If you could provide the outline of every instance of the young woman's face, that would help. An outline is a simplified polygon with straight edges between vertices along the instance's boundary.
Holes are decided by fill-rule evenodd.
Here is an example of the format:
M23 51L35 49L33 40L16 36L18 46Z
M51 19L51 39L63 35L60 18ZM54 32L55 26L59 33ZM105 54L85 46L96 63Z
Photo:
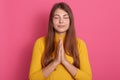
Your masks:
M63 10L59 8L55 10L53 20L54 29L55 29L57 33L66 33L66 32L69 28L70 23L70 19L68 13Z

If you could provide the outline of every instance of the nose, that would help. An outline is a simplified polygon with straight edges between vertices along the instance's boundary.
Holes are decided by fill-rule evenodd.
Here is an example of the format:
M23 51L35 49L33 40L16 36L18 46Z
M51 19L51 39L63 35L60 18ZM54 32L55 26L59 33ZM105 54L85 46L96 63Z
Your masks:
M60 18L59 21L59 23L63 23L64 22L63 18Z

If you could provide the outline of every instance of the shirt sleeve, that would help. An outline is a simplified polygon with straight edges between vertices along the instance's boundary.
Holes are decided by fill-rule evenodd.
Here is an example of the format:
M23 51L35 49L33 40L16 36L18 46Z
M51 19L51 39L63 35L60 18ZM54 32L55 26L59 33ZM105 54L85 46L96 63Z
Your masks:
M43 50L43 45L39 42L42 42L40 40L36 40L35 44L34 44L32 57L30 67L29 76L29 80L45 80L45 78L42 72L42 68L41 61L40 61L42 56Z
M88 55L87 47L84 41L80 39L78 39L78 49L80 61L80 69L78 69L78 70L75 76L74 75L75 79L76 80L92 80L92 74L90 65Z

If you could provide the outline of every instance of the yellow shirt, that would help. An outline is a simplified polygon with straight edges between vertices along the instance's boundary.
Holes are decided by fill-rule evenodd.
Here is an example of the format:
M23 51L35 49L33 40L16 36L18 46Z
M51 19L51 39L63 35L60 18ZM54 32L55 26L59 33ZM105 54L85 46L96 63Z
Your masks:
M45 49L45 37L40 37L42 38L37 39L34 45L32 57L30 68L29 76L29 80L92 80L92 74L89 61L87 48L85 42L81 39L77 38L77 44L78 50L80 54L79 53L80 61L80 69L78 69L78 70L75 76L74 75L74 79L70 74L65 68L65 67L60 64L57 66L56 70L55 70L50 74L48 78L45 78L42 72L41 60L40 62L43 53ZM61 35L55 35L55 44L57 44L59 40L59 37L62 37L63 41L65 37L64 35L60 36ZM66 54L65 55L67 60L71 63L73 63L73 58L70 56Z

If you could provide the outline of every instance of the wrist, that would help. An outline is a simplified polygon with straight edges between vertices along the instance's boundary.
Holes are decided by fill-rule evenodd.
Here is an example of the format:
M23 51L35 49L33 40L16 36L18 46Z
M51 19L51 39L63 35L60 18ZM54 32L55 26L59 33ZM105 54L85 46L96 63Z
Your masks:
M68 63L67 60L62 60L62 64L64 65Z
M54 65L58 66L56 65L61 64L56 60L54 60Z

